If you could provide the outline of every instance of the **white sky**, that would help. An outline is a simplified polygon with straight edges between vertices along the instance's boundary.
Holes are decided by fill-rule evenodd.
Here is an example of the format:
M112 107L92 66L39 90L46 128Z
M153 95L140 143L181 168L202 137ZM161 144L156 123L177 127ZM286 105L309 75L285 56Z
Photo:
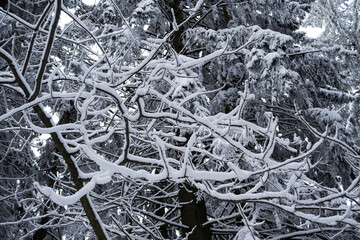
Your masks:
M60 27L63 29L65 25L66 24L70 22L71 22L72 19L65 13L63 12L61 12L59 23ZM87 5L93 5L97 4L100 0L83 0L81 1ZM69 9L69 12L70 10L73 14L75 12L74 9Z
M98 0L82 0L82 2L88 5L94 5L98 3L100 1Z
M71 22L71 18L66 14L67 13L61 12L59 22L60 27L63 29L64 29L64 27L67 23ZM71 9L68 10L72 11Z
M298 31L302 31L306 33L306 37L307 36L311 38L316 38L320 36L320 35L324 30L324 28L308 27L303 27L301 26Z

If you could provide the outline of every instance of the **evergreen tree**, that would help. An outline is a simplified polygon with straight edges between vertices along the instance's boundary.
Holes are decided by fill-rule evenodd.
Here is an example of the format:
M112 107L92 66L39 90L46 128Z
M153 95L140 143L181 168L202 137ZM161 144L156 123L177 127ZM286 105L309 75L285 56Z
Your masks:
M0 83L5 105L0 108L2 152L7 164L0 169L5 178L9 168L15 176L1 185L5 192L4 217L11 216L13 220L2 219L3 232L8 235L18 225L21 230L9 237L41 239L57 236L61 238L134 239L217 239L311 238L316 239L333 237L348 238L359 236L358 199L359 188L358 163L358 121L355 68L356 49L322 48L328 41L312 41L296 31L310 9L311 0L285 1L221 1L103 0L94 5L87 5L80 1L32 1L10 2L1 6L3 26L0 53L1 78ZM73 20L62 29L57 25L61 14L69 15ZM31 148L43 144L39 158L34 157ZM46 143L36 139L40 134L51 134ZM53 121L53 116L59 116L59 121ZM27 160L20 163L17 158Z

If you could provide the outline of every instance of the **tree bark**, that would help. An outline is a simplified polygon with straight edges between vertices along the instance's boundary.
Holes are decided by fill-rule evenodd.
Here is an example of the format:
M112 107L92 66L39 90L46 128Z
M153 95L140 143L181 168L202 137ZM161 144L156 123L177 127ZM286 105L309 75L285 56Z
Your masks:
M207 221L206 205L204 200L197 201L196 196L197 189L192 186L188 183L184 183L183 186L179 186L179 200L182 205L181 210L181 220L184 225L189 226L189 230L183 230L183 234L184 238L188 233L188 240L200 240L211 239L211 232L210 227L202 227L202 224ZM173 1L169 1L168 6L169 8L174 10L174 15L176 20L178 24L182 22L184 18L181 4L182 0L177 0ZM185 30L184 25L175 32L171 42L173 47L176 52L180 54L184 46L181 40L181 37ZM173 14L169 13L167 14L171 16Z
M182 204L181 211L181 219L183 224L189 226L190 229L187 231L183 231L183 238L190 232L191 232L188 236L188 240L202 240L211 239L211 233L210 226L203 227L202 224L206 222L207 220L206 205L204 200L197 201L196 196L197 189L187 183L180 187L179 196L180 204Z

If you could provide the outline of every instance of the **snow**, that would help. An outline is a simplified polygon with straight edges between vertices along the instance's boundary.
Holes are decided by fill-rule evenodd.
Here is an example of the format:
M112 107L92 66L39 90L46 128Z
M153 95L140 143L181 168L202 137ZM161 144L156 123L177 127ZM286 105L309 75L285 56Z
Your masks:
M277 52L272 52L267 54L266 54L264 58L264 59L266 63L268 68L270 68L277 59L280 58L280 54Z
M137 5L137 7L134 12L137 14L144 14L144 13L153 11L155 8L154 9L154 4L155 4L153 0L144 0L140 1Z
M195 6L193 7L195 8L185 9L184 10L184 11L191 12L193 14L198 11L203 3L203 0L198 0Z
M52 188L48 187L42 186L37 182L34 183L35 188L37 188L41 194L51 199L52 201L61 206L65 206L74 204L80 200L80 198L88 194L95 188L96 184L105 184L111 181L111 172L105 172L107 171L96 174L87 184L86 184L79 190L73 194L71 195L66 196L62 196L55 192Z
M322 133L303 122L312 133L312 137L305 137L303 132L298 133L300 137L290 131L280 133L282 122L272 112L256 111L256 119L265 119L257 125L253 115L247 119L248 101L255 105L257 99L271 100L267 95L249 93L249 88L260 86L261 76L269 79L269 85L275 85L278 76L284 91L293 88L299 76L279 60L288 57L285 49L293 40L290 36L255 26L234 28L216 31L202 28L189 30L190 34L215 38L215 45L208 41L199 58L186 56L169 51L173 31L163 38L149 38L141 42L150 53L146 56L133 50L133 43L129 43L129 52L122 52L119 57L126 62L117 62L118 49L110 50L105 35L95 36L86 15L75 17L73 10L63 8L60 20L62 27L73 19L88 35L82 39L62 39L80 47L74 53L72 62L82 70L78 73L51 62L46 70L43 90L34 101L16 105L3 112L0 121L11 126L0 130L13 132L21 141L28 141L21 132L31 132L60 138L61 150L71 155L71 160L81 180L85 178L83 187L77 191L69 187L67 191L62 190L62 176L67 181L70 175L61 155L59 162L67 172L59 173L53 188L33 183L39 194L40 203L46 198L61 206L74 210L68 206L78 203L81 197L87 197L104 232L112 228L109 221L105 227L96 211L103 208L92 205L91 199L98 191L93 192L97 184L117 188L118 181L125 186L118 190L121 194L119 208L114 211L120 214L123 206L131 214L136 201L128 202L129 198L141 196L142 189L146 187L158 187L167 198L177 194L152 183L162 182L179 183L188 182L198 189L198 199L207 193L206 199L216 199L216 202L245 203L247 212L255 201L258 206L274 207L279 210L269 214L278 228L282 228L282 213L303 219L300 224L317 223L333 226L341 223L360 226L350 215L360 208L346 198L357 196L360 175L346 188L339 180L337 189L322 186L306 174L319 163L318 154L325 139L348 151L345 160L351 162L351 157L360 158L355 150L326 131ZM31 92L30 75L22 76L21 71L21 60L14 58L1 47L2 57L12 66L12 72L4 72L3 82L15 78L17 83L13 89L24 95ZM202 73L204 64L210 72L220 64L228 64L227 60L236 64L219 70L214 76L215 88L229 80L248 79L243 87L243 80L236 86L232 84L207 92L202 84L208 79ZM330 123L342 121L342 115L335 104L327 109L311 108L304 110L313 119ZM68 123L57 124L53 111L69 100L74 100L78 118ZM234 108L215 114L210 113L208 104L214 103L205 94L218 92L218 99L229 101L229 95L234 95ZM264 212L250 212L252 219L248 227L241 227L237 233L235 239L259 239L255 230L256 217ZM324 88L319 91L326 95L345 97L350 101L356 100L356 95L340 92L325 83ZM144 0L137 3L135 12L140 14L156 11L153 0ZM316 216L314 211L304 211L301 207L338 208L338 214ZM35 112L30 109L35 106L39 106L44 115L50 119L46 124L39 122ZM190 17L207 5L201 0L191 2L196 6L189 10ZM272 99L276 101L279 93L291 102L290 93L277 92L275 86L271 86ZM114 33L131 39L137 41L130 28ZM79 49L88 44L92 48L94 56ZM147 230L146 218L141 216L138 224ZM296 114L282 106L279 111L284 111L294 119ZM241 38L232 40L228 37L240 32L244 33ZM333 49L322 49L325 55L325 50L345 52L335 45ZM247 66L251 74L240 75L240 71L246 71ZM85 4L99 4L94 0L88 0ZM165 203L179 209L175 199L174 203ZM151 201L159 196L155 195L145 199ZM150 21L142 28L153 27ZM53 108L46 107L49 102L54 103ZM90 41L96 41L96 47L91 46ZM87 65L77 58L87 59ZM237 46L237 42L247 42L243 45ZM296 124L294 129L302 131ZM242 225L248 225L245 218ZM212 6L215 15L217 8ZM219 220L214 216L213 223ZM106 58L111 55L111 62ZM109 196L107 191L102 196Z
M238 232L234 238L234 240L260 240L259 238L254 235L255 230L254 229L250 227L251 228L246 227L242 227Z
M315 117L320 120L326 122L342 121L342 118L338 112L333 110L329 110L320 108L310 108L306 110L311 116Z
M310 38L317 38L325 31L325 27L320 28L318 27L314 27L306 26L308 27L300 26L299 30L297 31L300 32L304 32L307 34L305 35L309 37Z
M98 4L100 0L82 0L82 2L88 5L94 5Z
M63 29L64 29L66 25L70 23L72 20L72 18L70 16L63 12L61 12L60 16L59 23L58 23L62 30ZM75 13L75 10L73 9L69 9L69 11L72 11L70 12Z

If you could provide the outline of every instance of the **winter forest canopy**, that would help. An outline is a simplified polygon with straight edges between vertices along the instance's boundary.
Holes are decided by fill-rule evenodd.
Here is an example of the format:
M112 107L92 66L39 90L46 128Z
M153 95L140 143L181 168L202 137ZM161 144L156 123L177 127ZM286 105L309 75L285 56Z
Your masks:
M0 239L187 239L192 240L215 239L360 239L360 67L360 2L356 0L129 0L82 1L78 0L1 0L0 8ZM300 26L321 27L325 30L319 38L312 39L299 30ZM72 20L63 24L65 17Z

